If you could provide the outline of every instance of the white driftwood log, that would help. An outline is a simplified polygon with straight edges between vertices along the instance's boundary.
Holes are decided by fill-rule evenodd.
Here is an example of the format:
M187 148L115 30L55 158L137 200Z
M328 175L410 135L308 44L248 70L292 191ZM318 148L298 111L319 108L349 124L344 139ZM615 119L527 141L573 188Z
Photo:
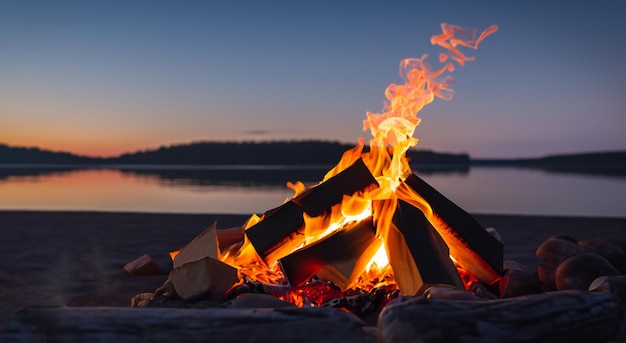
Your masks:
M140 342L319 342L325 341L358 342L376 342L375 336L366 332L363 328L363 324L356 316L337 310L316 308L302 309L295 308L269 309L182 309L160 308L114 308L110 307L74 308L37 308L25 309L15 314L6 327L0 327L0 342L7 343L30 342L61 342L65 343L80 342L113 342L117 343Z
M560 291L505 299L478 301L457 301L430 299L423 297L400 298L389 304L381 313L378 324L379 342L501 342L603 342L616 336L620 330L622 309L618 299L613 294L582 291Z

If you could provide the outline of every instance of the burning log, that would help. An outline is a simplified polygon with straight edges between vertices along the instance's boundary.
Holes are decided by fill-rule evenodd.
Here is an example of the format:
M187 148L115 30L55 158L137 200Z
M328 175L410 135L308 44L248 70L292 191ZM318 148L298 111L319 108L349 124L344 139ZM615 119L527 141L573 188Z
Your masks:
M295 238L293 234L304 226L303 212L314 217L320 215L336 204L340 203L344 195L350 195L371 186L377 186L376 180L362 160L358 159L355 163L338 174L315 187L310 188L290 201L277 208L265 213L262 220L244 232L259 255L267 261L268 256L285 241L286 236L291 242ZM296 245L300 242L292 242Z
M262 220L253 226L247 229L245 233L257 252L262 258L266 258L273 251L280 246L281 242L292 233L302 228L304 224L303 213L303 209L292 201L289 201L282 205L265 213Z
M483 228L471 215L459 207L436 190L415 174L411 174L399 188L397 193L401 199L410 202L412 200L404 198L406 194L412 194L405 188L408 187L424 199L432 209L432 215L427 215L430 222L437 230L450 249L450 253L461 266L483 283L490 285L498 281L503 273L503 245Z
M395 280L400 290L403 295L414 295L423 293L427 288L438 285L450 285L463 289L464 287L456 268L450 258L449 250L442 238L427 220L421 210L399 199L397 206L386 240L389 262L393 270Z
M621 304L614 294L583 291L559 291L500 300L470 301L459 301L404 297L391 302L380 314L378 332L380 342L403 342L410 341L431 342L552 342L603 342L619 334L622 314Z
M356 192L372 186L378 187L378 183L365 164L362 159L358 158L352 165L326 181L314 187L308 189L303 193L292 200L296 203L301 206L308 215L315 217L320 215L332 206L341 202L344 195L351 195Z
M284 274L292 286L299 286L316 274L321 268L328 264L348 260L360 256L369 245L376 239L373 226L372 217L344 228L331 235L304 248L294 252L280 259L279 261Z

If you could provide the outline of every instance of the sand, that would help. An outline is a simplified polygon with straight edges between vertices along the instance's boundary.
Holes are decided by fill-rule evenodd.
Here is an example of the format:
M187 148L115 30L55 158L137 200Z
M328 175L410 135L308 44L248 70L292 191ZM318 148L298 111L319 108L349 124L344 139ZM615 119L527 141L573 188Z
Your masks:
M2 235L0 254L0 318L5 319L20 308L31 306L129 306L131 297L138 293L154 291L166 279L166 275L134 277L128 276L122 266L144 254L150 255L167 273L172 268L168 253L183 246L216 220L220 229L242 225L249 215L120 213L90 212L0 211L0 231ZM547 238L556 234L567 234L579 239L604 236L626 239L626 218L561 217L475 214L475 218L485 227L494 227L503 239L506 258L528 265L536 264L534 253L537 247Z

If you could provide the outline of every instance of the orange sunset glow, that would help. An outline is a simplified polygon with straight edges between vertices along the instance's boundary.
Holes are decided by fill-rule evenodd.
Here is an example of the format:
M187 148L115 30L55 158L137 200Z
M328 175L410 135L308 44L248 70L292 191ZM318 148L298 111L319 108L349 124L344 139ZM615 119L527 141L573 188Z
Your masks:
M419 133L421 149L468 153L478 158L531 157L555 153L626 149L623 97L620 93L626 70L614 56L621 56L624 48L613 40L625 34L622 19L626 4L616 1L600 5L593 2L510 2L488 1L479 3L417 2L409 1L393 5L375 2L278 4L271 6L255 2L208 4L141 3L129 4L60 2L32 5L19 2L0 3L0 40L4 47L0 59L0 143L106 157L173 144L206 141L325 140L353 143L364 134L354 123L360 121L366 110L378 111L384 99L381 93L400 59L428 52L436 62L439 56L428 39L443 21L466 27L485 27L500 22L500 33L484 51L486 57L476 62L475 70L465 71L454 88L461 94L457 101L435 103L422 115L429 125Z

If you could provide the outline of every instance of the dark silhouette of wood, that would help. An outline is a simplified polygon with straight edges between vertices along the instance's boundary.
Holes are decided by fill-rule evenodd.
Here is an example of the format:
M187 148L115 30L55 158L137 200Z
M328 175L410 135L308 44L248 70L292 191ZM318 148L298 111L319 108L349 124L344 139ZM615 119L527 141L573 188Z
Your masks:
M294 252L280 259L281 268L290 285L296 287L301 285L317 273L320 269L326 265L359 257L363 252L375 239L372 217L344 228L327 237L312 244L300 250Z
M378 186L375 179L360 158L355 163L333 177L318 185L313 187L279 207L265 213L261 221L244 231L257 252L263 259L267 259L281 244L285 238L292 239L300 239L297 235L290 235L304 226L303 212L311 216L319 216L331 207L341 202L344 195L350 195L365 188Z
M362 160L360 158L352 164L352 165L336 175L322 183L314 187L310 188L295 198L294 197L293 202L301 206L307 214L314 217L320 215L326 211L332 206L341 202L344 195L351 195L356 192L371 187L379 187L376 180Z
M400 187L409 187L424 199L432 207L433 215L428 218L447 244L450 249L451 254L462 267L468 271L484 284L489 285L496 283L503 276L503 245L489 233L468 213L448 199L416 175L412 173Z
M303 209L292 201L290 201L265 213L261 221L246 230L245 234L253 245L260 257L265 258L277 248L283 239L299 229L304 226Z

